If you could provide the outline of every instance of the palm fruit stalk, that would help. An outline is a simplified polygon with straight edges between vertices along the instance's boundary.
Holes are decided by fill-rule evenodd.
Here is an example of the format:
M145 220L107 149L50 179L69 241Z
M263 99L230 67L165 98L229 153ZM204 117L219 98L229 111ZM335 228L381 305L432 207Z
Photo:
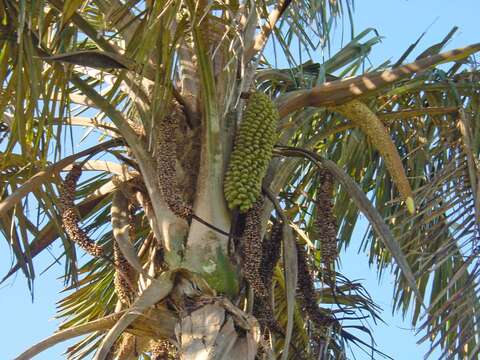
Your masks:
M379 151L392 178L396 185L401 196L405 202L409 212L413 214L415 209L412 190L409 183L399 154L392 140L382 122L377 116L367 105L362 102L357 100L353 100L344 104L333 107L332 110L337 112L349 119L367 135L375 148Z
M267 290L261 276L262 254L261 225L261 216L263 208L263 199L261 198L254 203L252 208L247 213L245 219L245 226L242 241L242 247L243 253L242 266L243 274L248 283L254 290L256 294L263 298L267 296Z
M277 138L276 129L279 118L279 114L274 104L266 94L260 93L254 93L250 95L240 126L237 133L234 146L224 181L224 191L227 202L230 209L237 209L242 213L247 212L259 198L261 190L261 184L268 168L269 163L271 159L274 145Z
M318 305L315 292L315 288L313 278L307 262L304 247L301 245L297 244L297 253L298 275L298 284L297 284L302 305L304 311L315 325L315 326L320 333L324 332L326 327L337 323L336 319L326 315L321 312Z
M65 230L70 240L78 245L88 253L93 256L98 257L103 256L104 252L102 247L96 244L88 236L80 227L78 223L79 219L78 213L74 203L77 182L82 173L81 166L75 164L67 175L60 189L60 199L62 223Z
M260 272L265 286L269 293L272 285L272 280L275 267L280 257L282 238L283 231L283 227L282 223L277 221L273 225L271 229L271 233L270 237L264 237L262 245L262 259Z
M285 337L285 332L275 317L270 298L255 295L254 300L254 304L252 314L256 318L263 329L267 329L280 335Z
M320 169L318 175L319 187L318 187L315 201L316 209L316 214L314 222L316 232L320 242L321 260L325 268L325 273L328 283L333 286L333 278L332 273L333 267L338 256L337 239L337 231L336 220L333 211L333 205L332 201L333 193L333 175L326 169Z
M264 237L262 245L262 254L260 274L267 294L264 298L260 296L256 295L254 301L253 314L262 326L278 333L284 333L280 326L276 320L274 314L271 304L272 281L274 269L280 256L282 236L282 231L283 225L279 222L275 222L272 227L270 237Z
M124 258L118 245L114 240L113 247L114 261L115 269L114 282L115 292L117 296L121 303L127 306L131 305L134 297L134 291L131 286L133 278L133 269L126 259Z
M179 187L177 182L176 161L176 154L175 131L178 125L177 122L180 115L180 107L177 103L173 110L172 114L167 115L157 126L158 131L156 151L157 168L158 180L163 197L170 210L177 216L188 220L193 214L191 206L186 203L180 194Z

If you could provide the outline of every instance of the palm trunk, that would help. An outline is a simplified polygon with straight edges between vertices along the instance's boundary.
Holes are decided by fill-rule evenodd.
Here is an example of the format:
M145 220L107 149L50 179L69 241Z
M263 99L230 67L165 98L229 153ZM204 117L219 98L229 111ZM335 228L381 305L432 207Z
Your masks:
M224 301L205 305L199 309L182 318L176 329L177 337L181 351L181 360L217 359L243 359L247 360L254 359L257 352L257 345L260 333L258 323L252 317L245 314L234 307L231 303Z
M191 203L195 217L188 222L172 215L171 211L157 211L167 206L154 203L151 220L161 232L162 240L165 247L165 259L170 271L179 270L170 298L178 310L179 320L175 330L175 339L181 359L187 360L210 359L254 359L257 352L260 330L256 320L232 304L228 299L235 301L238 296L240 279L238 271L230 261L227 250L228 237L196 220L195 216L228 234L230 229L231 215L227 208L223 192L223 175L231 145L233 127L226 122L216 104L210 109L200 108L201 80L198 76L198 61L191 43L185 42L179 52L182 94L188 108L200 121L196 119L192 122L197 128L186 130L189 141L202 143L198 148L185 143L177 149L177 165L182 165L182 156L198 163L194 183L192 177L186 181L187 171L180 171L177 178L179 184L190 184L194 189L182 186L186 193L182 197ZM233 79L217 79L218 91L218 98L224 99ZM213 61L216 69L222 68L222 58ZM155 189L149 189L149 195L156 193ZM179 142L185 136L183 132L179 137ZM149 182L158 186L156 179Z

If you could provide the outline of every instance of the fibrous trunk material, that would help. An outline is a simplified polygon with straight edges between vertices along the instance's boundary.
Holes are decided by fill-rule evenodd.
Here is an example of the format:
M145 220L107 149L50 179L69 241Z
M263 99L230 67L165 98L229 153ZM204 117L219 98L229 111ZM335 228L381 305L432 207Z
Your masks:
M120 360L121 359L130 359L134 354L136 350L136 337L133 335L128 333L124 333L119 341L115 347L115 358Z

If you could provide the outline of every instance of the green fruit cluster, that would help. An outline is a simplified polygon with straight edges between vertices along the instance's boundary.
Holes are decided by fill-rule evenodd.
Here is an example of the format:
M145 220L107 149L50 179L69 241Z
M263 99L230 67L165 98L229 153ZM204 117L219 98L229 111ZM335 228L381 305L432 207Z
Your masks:
M271 158L274 145L277 139L276 130L279 114L274 104L268 96L262 93L254 93L250 97L241 122L236 138L228 169L226 173L224 184L224 191L227 202L230 209L238 208L241 213L248 211L259 197L261 189L261 183L266 173Z

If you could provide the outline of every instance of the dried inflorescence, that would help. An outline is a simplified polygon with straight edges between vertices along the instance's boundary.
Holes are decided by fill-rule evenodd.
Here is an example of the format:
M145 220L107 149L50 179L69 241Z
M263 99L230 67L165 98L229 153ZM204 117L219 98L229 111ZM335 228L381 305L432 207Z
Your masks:
M266 94L260 93L254 93L250 97L241 122L235 141L234 147L224 181L224 192L229 208L234 209L238 208L241 213L247 212L254 204L260 196L261 188L261 183L266 173L271 158L274 145L277 137L276 130L279 115L277 110L271 99Z
M264 237L262 245L262 251L261 276L266 288L270 292L271 287L274 269L280 257L282 237L283 231L283 224L277 221L273 225L270 233L270 237Z
M309 317L319 331L321 331L326 327L337 321L335 319L322 313L319 308L317 303L313 278L307 262L305 251L303 246L297 244L298 282L297 284L302 305L304 311Z
M77 182L81 175L82 171L80 165L74 165L64 180L63 186L60 189L60 198L62 222L64 228L70 240L78 245L91 255L97 257L102 256L104 252L102 247L94 243L78 225L79 219L76 207L75 208L74 201Z
M254 303L253 314L262 326L283 335L283 330L275 318L271 302L272 279L274 270L280 256L282 233L282 224L279 222L275 222L272 227L270 237L264 237L262 245L262 253L257 255L261 257L260 270L260 277L262 281L265 292L264 297L260 294L255 296Z
M172 114L167 115L157 126L158 131L156 151L157 161L157 171L160 188L164 199L171 211L180 218L188 219L193 215L193 211L190 205L186 203L180 194L179 187L177 183L176 158L176 153L175 132L178 125L179 111L179 106L176 106Z
M166 339L162 339L164 340L159 340L155 342L155 343L150 350L151 354L151 360L176 360L180 359L176 346L170 341Z
M242 241L243 258L242 265L243 274L249 284L258 296L265 298L268 294L261 276L262 256L262 252L263 248L261 236L261 218L263 207L263 197L253 204L253 206L247 213L245 219L245 226Z
M196 188L201 156L201 127L199 126L191 128L188 126L188 122L186 116L183 111L175 111L176 120L176 135L175 139L176 145L177 166L181 169L177 173L177 180L178 188L184 200L189 204L193 204L196 194ZM178 108L182 109L179 104Z
M269 298L259 297L261 296L255 296L254 301L254 305L252 313L258 321L263 328L267 328L272 331L284 336L285 332L284 331L276 319L273 310L271 303Z
M333 204L332 200L334 187L333 176L327 169L320 169L318 176L319 186L317 190L316 207L316 215L314 224L320 243L321 259L325 269L326 280L330 282L332 277L331 270L338 256L337 239L337 229L336 220L333 211Z
M123 256L119 247L114 240L113 247L115 270L114 282L115 290L117 296L121 303L128 306L132 304L135 294L133 287L132 289L134 270L128 262Z
M281 245L282 241L282 224L279 222L275 222L270 232L270 237L264 237L262 245L262 256L260 268L260 274L266 293L264 297L257 295L255 297L253 309L253 314L263 328L267 328L279 334L284 334L284 332L280 325L275 318L271 302L272 294L272 284L273 272L280 256Z

